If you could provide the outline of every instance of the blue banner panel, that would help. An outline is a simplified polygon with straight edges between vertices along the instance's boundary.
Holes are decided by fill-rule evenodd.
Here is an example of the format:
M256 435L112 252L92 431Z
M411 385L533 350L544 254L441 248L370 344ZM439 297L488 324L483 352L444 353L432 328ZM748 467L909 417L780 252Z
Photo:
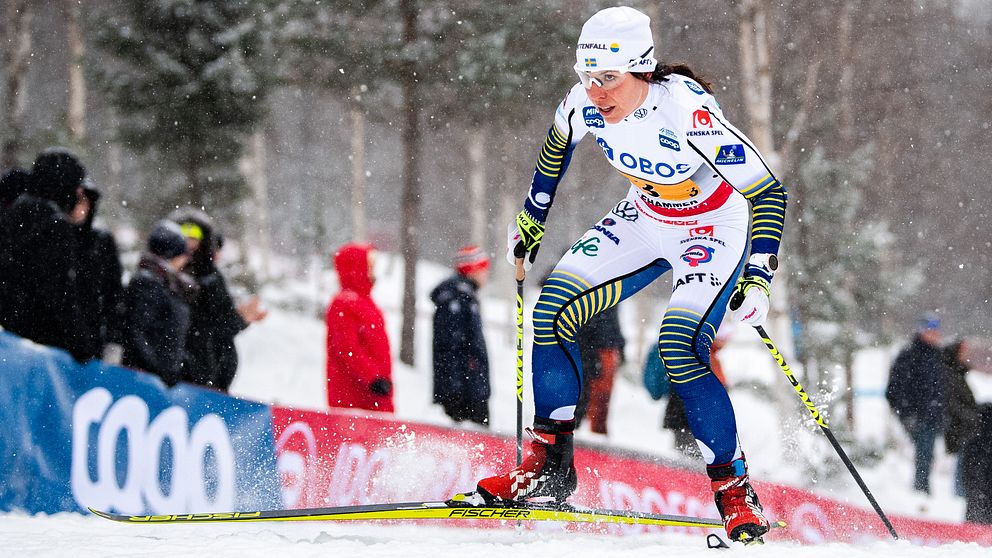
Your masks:
M266 405L234 398L218 392L184 384L169 389L156 376L94 361L81 366L63 351L40 346L0 330L0 510L18 509L33 512L81 511L88 507L131 514L158 514L215 511L270 509L282 507L274 450L271 409Z

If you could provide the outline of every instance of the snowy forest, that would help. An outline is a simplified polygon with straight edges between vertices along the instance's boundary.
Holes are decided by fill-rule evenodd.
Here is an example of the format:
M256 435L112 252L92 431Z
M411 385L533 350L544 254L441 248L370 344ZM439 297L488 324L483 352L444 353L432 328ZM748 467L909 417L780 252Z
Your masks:
M474 241L502 260L506 226L520 208L556 104L577 79L572 69L578 28L595 10L615 3L598 1L346 0L5 0L0 36L0 152L2 167L28 166L39 149L59 143L77 151L104 196L98 218L122 238L135 238L176 206L198 205L216 218L239 254L239 281L249 287L329 267L334 248L351 239L367 239L383 250L404 255L404 335L396 343L402 361L413 361L414 265L419 259L448 264L456 247ZM773 298L778 326L795 334L796 353L811 371L846 366L856 348L905 337L922 311L937 311L951 334L989 336L992 290L992 235L989 231L991 158L981 154L992 123L992 5L986 0L798 0L777 3L769 0L629 1L651 17L660 61L685 63L712 82L725 115L754 141L790 192L781 266ZM580 146L559 192L538 266L546 269L588 226L626 193L625 181L586 142ZM509 266L498 266L494 292L512 293Z

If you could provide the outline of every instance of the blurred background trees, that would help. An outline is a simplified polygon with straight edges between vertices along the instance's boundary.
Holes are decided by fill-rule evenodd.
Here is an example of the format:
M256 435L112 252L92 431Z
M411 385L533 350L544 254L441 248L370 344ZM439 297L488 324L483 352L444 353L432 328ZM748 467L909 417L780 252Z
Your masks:
M185 0L130 0L102 13L92 24L93 47L88 64L102 98L117 117L113 139L156 167L161 188L143 188L140 206L163 213L176 204L211 208L211 212L233 218L233 204L245 196L245 181L237 165L243 155L250 133L261 126L266 113L267 95L275 83L268 73L273 61L263 48L263 21L251 5L240 0L197 2ZM72 12L82 3L72 2Z
M28 165L39 148L58 142L78 150L106 198L100 215L114 228L140 228L174 207L192 202L215 215L239 243L283 263L250 269L261 279L328 266L334 249L355 237L406 256L405 323L412 324L415 260L447 262L457 246L476 241L501 258L506 224L520 205L556 105L573 82L573 46L583 19L610 3L589 0L488 2L441 0L156 0L11 0L5 3L0 74L0 137L4 165ZM938 310L951 331L988 334L992 291L992 238L989 233L991 159L983 154L992 121L992 8L984 0L848 0L776 2L760 0L630 1L652 16L659 59L686 62L715 83L717 97L731 121L758 140L791 193L782 271L776 281L780 325L794 333L800 358L814 372L843 367L855 346L903 336L920 311ZM551 215L537 276L627 189L586 141L579 148ZM497 265L493 292L512 294L508 271ZM410 324L399 344L403 361L413 361Z

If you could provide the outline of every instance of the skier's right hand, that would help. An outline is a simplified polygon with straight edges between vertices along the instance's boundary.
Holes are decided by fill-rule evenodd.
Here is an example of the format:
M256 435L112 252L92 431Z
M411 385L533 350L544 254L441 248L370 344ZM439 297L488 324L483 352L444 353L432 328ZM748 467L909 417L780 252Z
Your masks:
M545 231L545 225L530 215L527 211L523 210L516 217L515 221L508 226L507 260L511 265L515 265L517 259L524 258L524 270L529 270L534 262Z

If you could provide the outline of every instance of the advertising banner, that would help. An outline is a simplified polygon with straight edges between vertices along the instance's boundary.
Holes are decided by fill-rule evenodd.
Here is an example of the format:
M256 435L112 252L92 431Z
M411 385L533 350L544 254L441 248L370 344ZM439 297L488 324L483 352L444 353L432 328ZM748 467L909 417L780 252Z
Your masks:
M481 433L399 421L382 414L336 412L322 413L273 407L277 462L286 507L299 508L445 499L458 492L474 490L477 479L507 469L515 460L515 440ZM580 486L569 501L577 505L711 518L719 517L704 473L687 471L644 455L607 453L594 448L578 446L575 455ZM799 489L761 482L754 483L769 517L787 522L788 528L774 531L769 537L807 543L834 541L853 542L891 537L876 514L871 510L849 506ZM969 524L949 524L889 516L902 538L926 545L963 540L992 546L992 527ZM592 529L615 534L637 534L662 530L690 532L694 529L632 525L586 526L582 525L552 526L535 524L528 527L583 530ZM498 522L458 522L451 525L479 527L501 526Z
M97 362L80 365L62 351L36 345L5 332L0 332L0 445L0 509L38 512L83 511L86 507L131 514L267 509L281 507L274 462L270 407L183 384L169 389L155 376Z

